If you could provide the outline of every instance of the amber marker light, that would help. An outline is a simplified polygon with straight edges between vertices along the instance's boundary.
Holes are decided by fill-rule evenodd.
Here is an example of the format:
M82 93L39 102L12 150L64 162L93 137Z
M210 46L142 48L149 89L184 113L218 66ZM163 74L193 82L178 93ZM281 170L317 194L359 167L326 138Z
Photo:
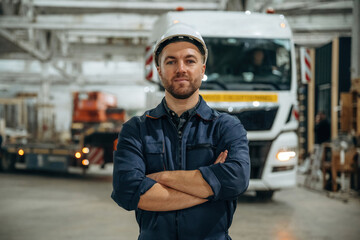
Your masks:
M89 160L87 159L83 159L82 161L82 165L87 166L89 165Z
M24 154L24 150L23 149L19 149L18 151L18 155L23 156Z
M89 153L89 148L85 147L82 149L82 152L85 154Z
M76 152L75 155L75 157L79 159L80 157L81 159L81 153L80 152Z

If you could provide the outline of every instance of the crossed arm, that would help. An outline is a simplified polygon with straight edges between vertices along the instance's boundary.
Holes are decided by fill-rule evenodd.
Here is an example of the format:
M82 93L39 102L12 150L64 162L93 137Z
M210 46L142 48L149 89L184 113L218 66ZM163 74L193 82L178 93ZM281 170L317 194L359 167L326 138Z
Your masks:
M138 204L138 208L149 211L170 211L188 208L194 206L201 204L207 201L206 198L214 194L210 186L203 178L199 170L185 171L181 170L179 171L165 171L146 175L150 178L156 181L157 183L141 196ZM227 149L219 155L214 164L225 162L228 153Z

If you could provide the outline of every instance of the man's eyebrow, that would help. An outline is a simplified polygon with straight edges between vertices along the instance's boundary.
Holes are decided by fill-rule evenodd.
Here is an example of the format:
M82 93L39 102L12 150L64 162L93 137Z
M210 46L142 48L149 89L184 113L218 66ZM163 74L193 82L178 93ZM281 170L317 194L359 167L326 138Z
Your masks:
M170 59L173 60L177 58L174 56L168 55L170 56L166 56L164 60L165 61ZM190 54L189 54L185 56L186 59L190 58L194 58L197 59L196 55Z
M165 61L169 59L177 59L175 57L170 55L171 56L166 56L164 60Z
M185 58L193 58L197 59L197 57L196 56L192 54L188 54L188 56L187 54Z

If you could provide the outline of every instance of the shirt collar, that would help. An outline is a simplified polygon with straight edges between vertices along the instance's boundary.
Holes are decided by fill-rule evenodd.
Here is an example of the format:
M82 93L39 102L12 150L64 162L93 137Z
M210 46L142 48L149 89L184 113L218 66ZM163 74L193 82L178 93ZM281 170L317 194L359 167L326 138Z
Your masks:
M193 115L196 110L200 104L200 97L198 103L192 108L188 110L181 114L183 115L179 116L174 112L174 111L169 108L165 100L165 97L162 102L162 103L164 106L166 110L169 115L170 116L174 117L175 116L179 117L183 117L187 118Z
M219 115L219 113L208 106L201 95L200 94L198 103L195 107L195 114L201 118L205 120L210 121L216 119ZM169 114L165 106L166 105L165 100L165 98L163 98L162 102L155 108L149 111L146 115L148 117L154 119L158 119Z

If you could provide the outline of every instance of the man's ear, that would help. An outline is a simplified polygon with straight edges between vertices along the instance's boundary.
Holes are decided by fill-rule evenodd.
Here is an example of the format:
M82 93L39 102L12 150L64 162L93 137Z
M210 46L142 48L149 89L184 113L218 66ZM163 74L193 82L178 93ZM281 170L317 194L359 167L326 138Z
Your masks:
M161 73L161 69L160 66L158 66L156 67L159 77L160 75L160 79L162 77Z
M202 69L202 75L204 76L206 68L206 64L203 64Z

